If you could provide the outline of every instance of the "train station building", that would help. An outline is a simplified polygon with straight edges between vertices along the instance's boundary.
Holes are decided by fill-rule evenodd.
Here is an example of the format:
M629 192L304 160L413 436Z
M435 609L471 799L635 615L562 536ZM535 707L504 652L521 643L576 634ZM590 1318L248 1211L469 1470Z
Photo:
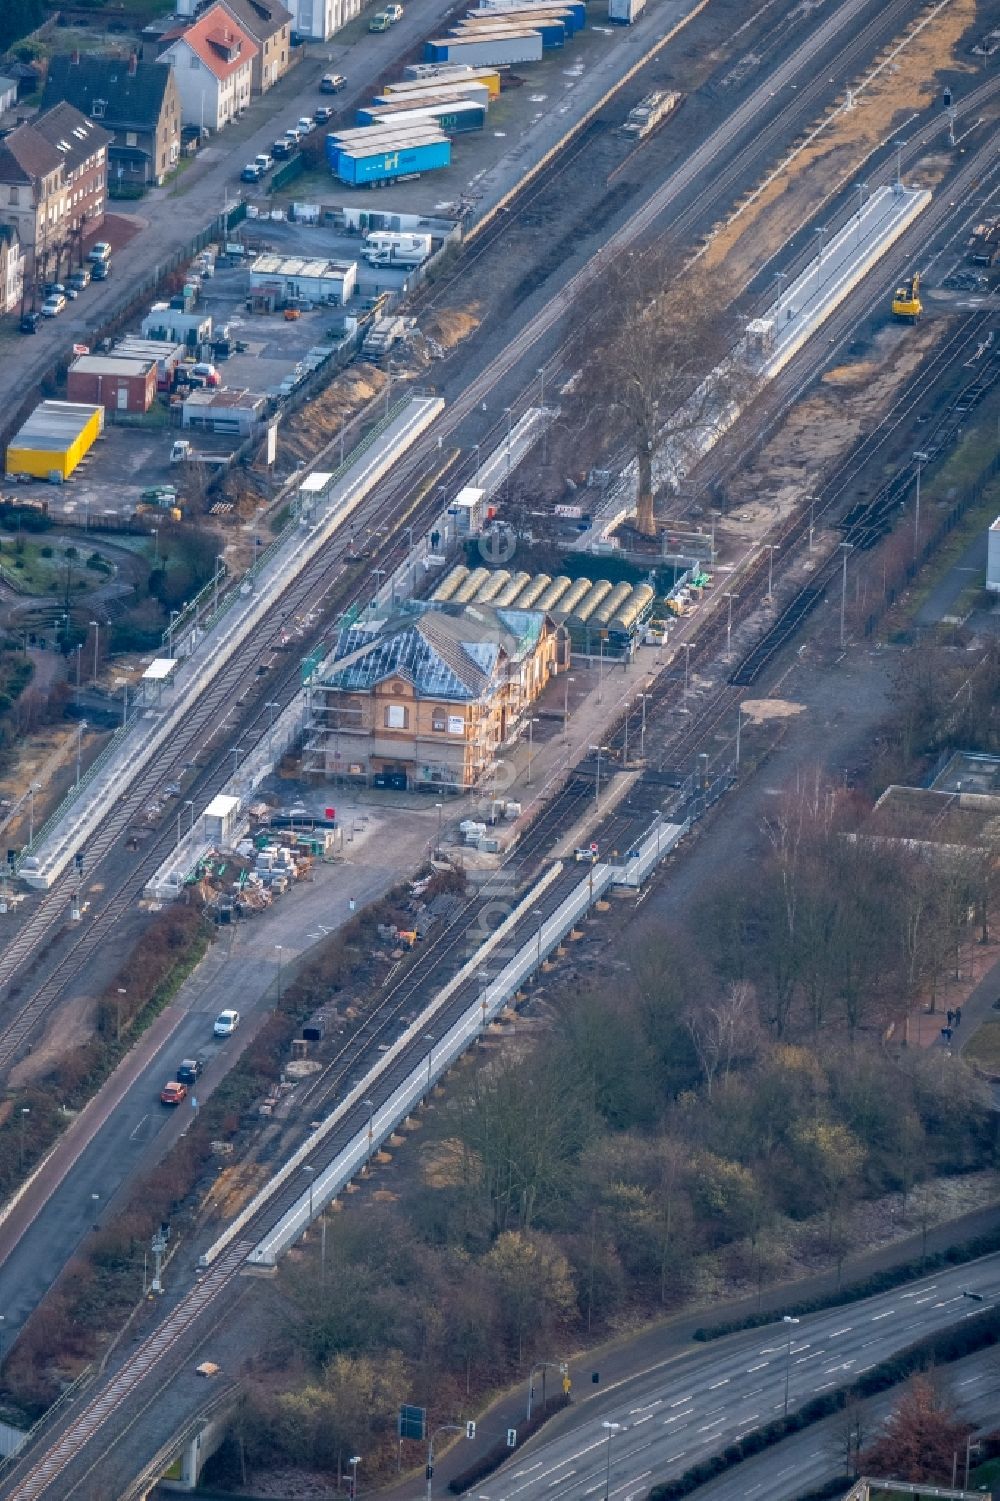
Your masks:
M399 789L463 791L476 786L504 746L516 739L531 707L552 677L569 666L568 638L544 611L406 600L381 617L359 621L341 630L334 650L320 666L310 684L304 769L338 780Z

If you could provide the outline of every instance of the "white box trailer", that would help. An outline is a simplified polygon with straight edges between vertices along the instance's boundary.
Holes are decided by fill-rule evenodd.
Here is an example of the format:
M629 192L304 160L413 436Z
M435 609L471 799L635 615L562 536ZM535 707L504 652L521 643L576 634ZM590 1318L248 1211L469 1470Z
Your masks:
M424 103L442 103L448 100L456 102L472 102L488 109L491 97L489 86L475 79L430 79L422 82L413 81L405 85L390 85L374 99L373 103L390 105L404 102L416 107Z
M608 0L608 17L609 21L619 24L629 25L635 22L645 7L646 0Z
M542 34L535 30L508 29L495 32L464 33L456 36L436 39L426 44L430 61L467 63L476 66L505 66L522 63L541 61L543 52Z

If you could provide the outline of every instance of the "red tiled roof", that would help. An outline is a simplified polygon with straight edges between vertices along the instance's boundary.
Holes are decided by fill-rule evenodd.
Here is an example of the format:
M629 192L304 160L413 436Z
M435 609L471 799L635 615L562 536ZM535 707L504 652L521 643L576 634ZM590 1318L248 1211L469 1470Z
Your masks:
M220 81L226 80L252 60L259 50L256 44L221 5L212 5L192 26L186 30L181 38Z

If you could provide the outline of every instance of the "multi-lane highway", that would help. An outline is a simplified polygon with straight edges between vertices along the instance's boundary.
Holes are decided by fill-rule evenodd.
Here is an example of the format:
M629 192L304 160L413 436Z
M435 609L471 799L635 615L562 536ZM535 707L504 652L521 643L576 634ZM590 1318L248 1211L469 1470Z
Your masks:
M796 1325L781 1322L691 1348L620 1383L614 1389L571 1408L475 1493L483 1501L575 1501L605 1492L610 1461L610 1495L629 1498L644 1493L653 1483L678 1476L692 1464L720 1450L741 1435L783 1414L787 1381L789 1411L814 1396L849 1383L883 1359L928 1334L976 1314L1000 1295L1000 1256L995 1255L864 1301L805 1316ZM969 1300L966 1290L979 1294L985 1302Z

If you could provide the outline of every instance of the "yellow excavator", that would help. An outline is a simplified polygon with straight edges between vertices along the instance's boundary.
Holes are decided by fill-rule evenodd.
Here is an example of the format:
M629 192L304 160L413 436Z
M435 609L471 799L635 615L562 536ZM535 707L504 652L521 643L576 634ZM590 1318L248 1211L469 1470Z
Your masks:
M892 315L899 320L916 323L922 312L922 304L919 293L920 285L920 273L915 273L906 283L896 289L891 306Z

